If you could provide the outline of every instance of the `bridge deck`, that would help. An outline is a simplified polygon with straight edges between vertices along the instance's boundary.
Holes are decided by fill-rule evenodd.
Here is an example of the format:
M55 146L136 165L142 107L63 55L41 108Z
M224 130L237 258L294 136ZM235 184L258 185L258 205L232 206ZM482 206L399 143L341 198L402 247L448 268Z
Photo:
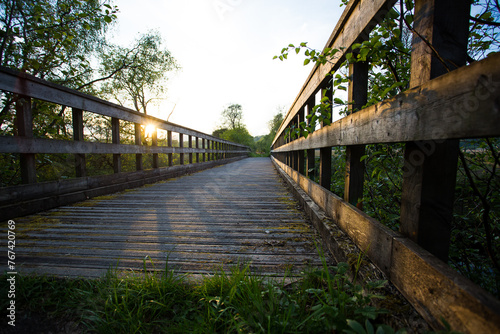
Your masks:
M294 273L307 265L321 265L314 242L319 242L319 236L313 231L269 160L265 158L251 158L176 179L166 181L110 196L101 197L32 216L16 219L16 268L18 272L33 272L59 275L92 277L101 276L110 266L122 270L142 270L145 258L148 268L152 268L149 258L153 261L155 269L164 269L167 258L169 267L180 273L205 274L240 263L251 263L252 270L267 275L280 275L289 267Z

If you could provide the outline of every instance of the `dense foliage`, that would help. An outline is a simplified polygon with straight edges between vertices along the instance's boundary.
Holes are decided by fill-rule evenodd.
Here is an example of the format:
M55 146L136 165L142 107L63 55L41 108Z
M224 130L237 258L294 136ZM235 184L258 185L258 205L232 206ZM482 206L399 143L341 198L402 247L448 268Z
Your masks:
M167 74L179 67L171 53L163 47L161 36L156 32L148 32L141 35L130 48L113 45L106 40L106 33L117 18L118 8L109 1L87 0L65 0L61 1L41 0L30 1L0 0L0 65L23 71L40 78L116 102L146 114L150 104L164 97ZM34 138L72 139L72 109L37 100L32 100ZM37 177L39 182L75 177L74 156L67 154L36 154ZM84 112L85 140L111 142L111 119ZM17 131L15 123L15 103L19 97L9 93L1 92L0 135L14 135ZM16 185L20 183L19 157L15 154L0 154L0 186ZM87 169L89 175L109 173L112 169L112 155L87 155ZM133 143L134 133L133 124L121 122L121 143ZM132 170L135 163L133 155L122 155L123 171ZM167 158L162 154L159 162L165 166ZM145 161L145 168L149 167L150 161ZM175 155L174 160L179 161L179 156Z
M500 139L496 137L462 141L458 170L449 264L496 296L500 298L500 176L498 172L500 165ZM307 136L321 123L328 125L331 121L332 108L337 108L343 116L353 111L345 100L345 92L349 80L347 68L348 64L365 61L369 63L368 106L398 94L409 87L411 42L413 30L413 0L401 0L374 29L367 40L352 46L341 69L331 75L333 90L332 96L323 95L319 104L314 107L314 113L307 116L307 121L287 129L287 135L292 137ZM366 145L366 155L361 158L365 165L364 197L358 205L366 212L395 230L399 229L403 165L404 143ZM497 0L474 0L472 8L470 26L468 62L471 63L499 50L500 6ZM280 55L274 57L282 60L287 59L290 52L300 53L304 49L305 65L311 62L326 63L340 51L335 49L316 50L301 42L298 46L292 44L282 49ZM344 191L345 151L342 147L333 148L331 190L342 196Z

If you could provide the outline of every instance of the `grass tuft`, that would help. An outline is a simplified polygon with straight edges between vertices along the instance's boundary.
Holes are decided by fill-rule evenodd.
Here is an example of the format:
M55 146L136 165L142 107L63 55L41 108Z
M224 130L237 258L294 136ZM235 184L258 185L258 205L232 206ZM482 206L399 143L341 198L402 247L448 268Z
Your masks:
M219 269L212 275L208 275L195 282L186 275L178 275L168 268L168 260L164 270L157 270L150 258L144 260L144 270L126 275L110 268L105 276L99 279L65 279L43 276L17 276L16 303L18 310L29 317L33 314L39 315L34 319L43 318L54 324L60 324L61 328L50 328L54 332L63 332L63 321L77 324L79 332L98 333L289 333L356 332L362 324L369 328L381 327L389 333L388 327L377 323L378 316L386 311L372 306L372 299L383 298L375 292L385 284L380 281L362 286L351 282L348 263L341 263L336 266L329 266L323 260L323 268L304 271L300 277L291 279L285 271L284 278L274 279L253 273L248 263L235 265L229 272ZM6 291L6 276L0 280L0 289ZM7 307L6 300L1 300L0 306L3 310ZM154 270L146 270L150 261Z

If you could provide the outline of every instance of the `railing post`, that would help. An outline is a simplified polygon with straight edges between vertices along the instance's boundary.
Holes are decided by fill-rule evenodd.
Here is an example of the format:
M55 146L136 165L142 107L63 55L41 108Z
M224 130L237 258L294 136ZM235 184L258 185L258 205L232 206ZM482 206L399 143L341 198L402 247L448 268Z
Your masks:
M141 124L136 123L134 124L135 128L135 145L142 146L142 137ZM138 171L143 170L143 165L142 154L136 154L136 170Z
M83 113L83 110L75 108L72 108L73 130L73 137L74 141L83 141L84 139ZM75 169L76 177L86 177L86 163L85 154L75 154Z
M33 138L33 120L31 102L31 98L24 96L18 96L18 99L16 103L16 112L17 134L19 136L29 138ZM21 179L24 184L36 183L36 171L35 154L21 153L20 157Z
M298 157L298 169L297 169L300 174L305 175L305 151L300 149L297 153ZM305 112L304 107L302 107L298 114L298 125L300 128L300 123L305 121Z
M206 139L204 138L202 138L202 149L204 150L206 150ZM206 151L204 151L202 154L202 162L205 162L206 160Z
M325 147L320 149L320 185L326 189L330 190L331 186L331 180L332 170L331 166L332 160L332 147ZM331 82L327 81L328 83L326 87L322 88L322 95L329 96L332 100L332 93ZM321 124L321 127L324 127L324 124Z
M153 153L152 158L152 166L154 169L159 168L159 154L157 153ZM153 130L152 137L152 146L157 148L158 144L157 130L156 128Z
M182 150L184 147L184 137L182 133L179 133L179 143L181 151L182 152ZM184 153L180 153L179 155L180 157L180 165L184 165Z
M363 197L364 171L364 163L360 161L362 156L365 155L365 145L346 146L346 172L345 177L344 200L356 206ZM359 110L367 103L368 79L368 72L369 64L366 62L360 62L349 65L349 77L350 77L348 93L348 98L350 114Z
M401 206L401 232L446 263L448 258L459 147L459 140L411 142L406 144ZM416 87L459 66L465 65L467 57L467 46L469 30L470 0L416 0L415 5L415 29L419 34L414 34L411 61L411 88ZM446 64L441 63L446 59Z
M168 130L167 131L167 146L170 148L174 147L173 146L172 135L172 131ZM173 166L173 153L168 153L168 166L171 167Z
M190 148L194 147L192 145L192 136L190 135L188 136L189 144L189 148ZM189 153L189 164L193 164L193 153Z
M195 137L195 148L198 149L199 149L199 138L197 137ZM198 151L196 154L196 163L199 163L200 162L199 153Z
M112 127L112 143L115 144L120 144L120 120L117 118L112 117L111 121ZM119 154L113 154L113 165L114 173L119 174L121 171L122 166L121 161L121 155Z
M315 150L313 149L308 149L307 152L307 159L306 176L310 178L310 179L314 179L315 173ZM309 115L313 114L313 110L315 103L314 96L308 100L306 106L307 104L307 115ZM310 125L310 119L308 119L306 124Z

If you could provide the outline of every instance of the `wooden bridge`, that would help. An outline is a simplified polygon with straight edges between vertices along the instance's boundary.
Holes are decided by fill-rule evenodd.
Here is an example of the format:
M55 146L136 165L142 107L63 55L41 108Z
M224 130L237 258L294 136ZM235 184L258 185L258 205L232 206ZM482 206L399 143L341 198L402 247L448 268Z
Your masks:
M163 270L168 257L168 267L178 273L207 274L235 265L251 264L252 272L275 276L292 275L310 265L322 266L315 246L321 247L321 242L299 209L268 158L255 158L236 161L230 164L109 196L105 196L63 207L36 215L15 219L19 241L17 262L22 270L52 275L93 277L102 276L110 266L120 271L143 269L144 261L149 269Z
M312 243L317 231L336 261L346 261L340 236L343 232L356 244L434 328L440 328L442 316L456 330L472 333L500 333L500 302L480 288L447 266L453 195L460 139L500 136L500 55L495 55L466 66L469 13L467 1L416 0L410 88L395 97L363 109L367 99L368 66L364 63L350 64L349 102L353 106L349 115L304 137L293 140L286 136L287 130L304 122L317 103L317 93L328 96L332 89L331 77L345 59L353 44L362 42L395 4L396 0L351 0L325 47L340 51L324 65L316 65L292 105L273 142L271 159L243 159L249 152L245 147L149 116L4 68L0 69L0 89L17 95L17 131L15 136L0 138L0 152L18 154L24 185L0 189L0 209L2 220L14 219L16 223L19 270L41 270L45 268L67 275L97 275L120 259L119 266L139 270L143 259L169 260L180 272L208 273L218 266L248 261L264 273L276 274L279 267L300 268L305 264L317 264L319 259ZM355 207L363 192L364 168L360 161L367 144L405 142L400 232L392 231ZM39 99L72 108L74 141L33 138L31 99ZM35 154L62 153L75 155L76 179L36 183ZM82 115L84 111L110 117L113 143L86 142ZM330 192L332 146L346 147L347 163L344 199ZM88 177L85 160L87 154L112 154L114 174ZM147 123L167 132L167 145L159 145L155 133L150 146L144 146L140 128ZM135 146L120 141L120 122L135 123ZM123 173L121 162L123 154L136 154L136 171ZM312 181L309 175L318 152L320 157L319 184ZM306 210L299 212L281 180L285 180ZM152 158L152 169L144 170L142 159L147 156ZM167 154L168 166L159 166L158 154ZM179 133L179 146L173 147L172 133ZM173 166L172 154L180 154L180 165Z

